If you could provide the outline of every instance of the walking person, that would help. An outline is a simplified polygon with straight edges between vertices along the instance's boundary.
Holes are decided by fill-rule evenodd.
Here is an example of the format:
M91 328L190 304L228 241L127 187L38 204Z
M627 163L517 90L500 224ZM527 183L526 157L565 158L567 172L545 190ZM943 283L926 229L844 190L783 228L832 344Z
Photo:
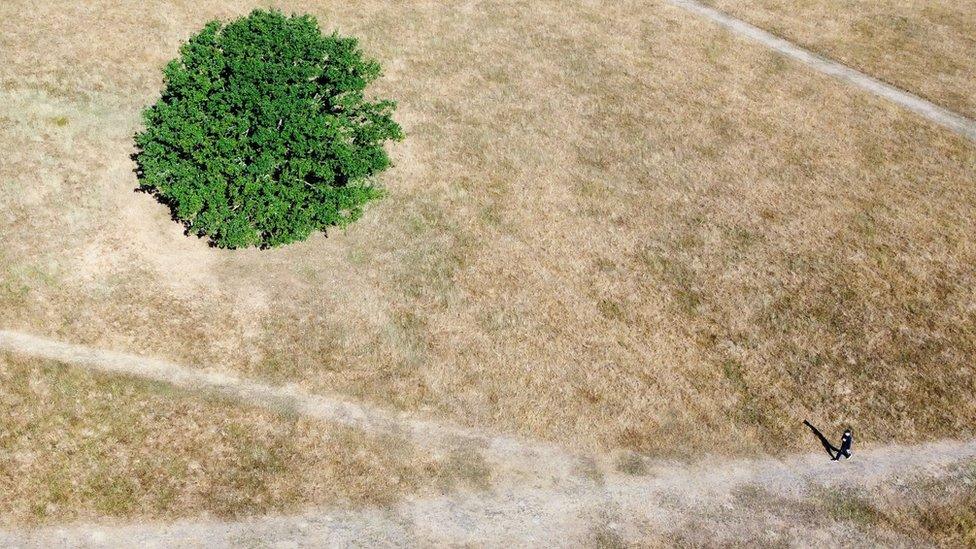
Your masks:
M842 456L846 459L851 458L853 453L852 449L853 439L852 430L848 427L843 433L839 448L833 446L821 432L808 421L804 420L804 424L810 428L820 441L830 457L832 461L838 461Z

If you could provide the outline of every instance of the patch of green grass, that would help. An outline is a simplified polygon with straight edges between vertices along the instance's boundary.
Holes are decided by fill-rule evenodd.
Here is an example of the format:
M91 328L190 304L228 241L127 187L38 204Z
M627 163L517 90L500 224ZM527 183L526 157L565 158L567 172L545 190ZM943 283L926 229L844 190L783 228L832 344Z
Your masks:
M744 366L736 359L725 359L722 363L723 376L729 381L733 389L738 395L738 405L735 411L737 418L748 424L755 425L763 425L767 423L767 417L762 412L760 404L751 390L745 378Z
M721 228L730 249L740 252L746 251L751 247L764 241L764 236L749 228L738 225L722 225Z
M670 294L675 308L687 315L697 316L697 312L702 300L702 292L695 287L696 279L694 271L681 262L662 252L658 252L650 247L644 247L638 253L638 259L645 267L650 275L659 279ZM687 242L684 247L697 247L697 242Z
M0 301L23 304L32 292L40 288L56 286L59 279L56 271L52 269L46 269L34 264L13 263L8 265L0 275ZM0 250L0 261L5 259Z
M848 521L865 526L877 525L881 519L881 514L871 501L857 492L846 490L819 490L812 498L820 501L823 509L833 520Z
M769 51L766 56L767 62L763 65L769 75L776 76L781 75L789 69L789 62L784 55L774 51Z
M593 541L593 547L596 549L627 549L629 546L619 533L615 531L607 525L601 525L593 528L591 533Z
M599 300L597 304L598 309L603 316L609 320L624 321L626 317L624 306L619 302L615 300L607 298Z
M584 179L577 184L575 189L578 195L585 199L600 201L608 199L611 193L605 183L589 179Z
M454 490L460 487L478 490L486 490L490 487L492 475L490 466L480 451L469 445L462 445L450 451L445 461L438 465L437 475L443 488L447 490Z
M630 475L645 475L648 471L647 465L644 459L640 454L630 451L619 451L614 458L614 466L617 471Z
M248 362L247 374L275 384L285 383L299 379L308 374L308 370L312 368L322 371L334 369L341 361L339 350L342 346L342 340L346 335L348 327L332 320L320 320L312 316L289 317L285 315L272 318L264 322L262 333L267 335L259 345L261 360ZM295 354L296 347L302 349L309 360ZM294 330L295 325L308 327L308 332Z
M366 250L355 248L351 248L347 255L348 260L353 264L359 266L364 265L368 262L370 258L370 254Z
M731 41L731 34L726 30L722 29L715 38L704 42L703 47L706 60L715 67L721 70L727 70L727 66L722 62L725 55L729 50L729 46Z
M578 464L573 469L574 473L593 482L595 484L601 486L605 484L605 476L599 464L593 458L584 458L579 460Z
M427 355L428 347L427 339L428 335L426 317L411 309L402 308L392 312L392 318L385 335L393 347L400 350L405 361L413 368L421 368Z
M493 203L480 208L479 215L480 219L486 224L490 226L496 226L501 224L503 219L502 216L502 208L498 205Z

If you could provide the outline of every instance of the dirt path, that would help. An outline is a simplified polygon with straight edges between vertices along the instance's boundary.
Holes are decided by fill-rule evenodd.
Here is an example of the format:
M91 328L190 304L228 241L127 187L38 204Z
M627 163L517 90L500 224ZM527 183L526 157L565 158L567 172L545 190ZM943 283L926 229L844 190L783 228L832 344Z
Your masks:
M890 446L859 452L853 460L837 463L817 454L779 460L707 461L690 466L661 463L639 476L614 476L585 485L507 490L409 501L389 509L314 511L292 517L264 517L231 523L182 521L170 524L92 525L47 528L33 531L0 533L0 545L22 547L67 546L98 547L136 546L152 547L315 546L328 541L329 546L422 546L471 543L481 546L569 546L649 542L674 534L711 545L762 540L792 545L825 545L842 538L848 546L918 546L918 541L880 529L876 532L850 522L790 518L790 508L837 486L872 488L879 485L898 486L918 475L938 475L959 461L976 459L976 443L942 442L916 446Z
M523 472L534 478L584 481L593 474L593 469L609 467L555 445L469 429L443 421L432 421L407 414L384 410L330 396L310 394L293 385L273 386L243 379L230 374L187 367L158 359L70 344L28 334L0 330L0 350L109 373L125 375L168 384L192 391L207 391L240 401L276 410L285 410L321 420L340 424L376 434L392 434L410 439L422 447L445 449L461 449L479 452L495 469L508 473Z
M0 533L0 546L149 546L225 547L253 545L306 546L329 540L331 545L418 545L472 543L487 545L573 546L583 543L644 541L672 533L691 536L710 531L709 542L764 539L794 544L826 543L835 536L865 544L914 545L914 541L890 532L870 532L846 522L806 524L804 520L785 520L781 510L797 505L814 490L828 490L839 485L870 488L881 484L895 486L917 475L937 476L959 461L976 459L976 442L942 442L916 446L895 445L858 450L853 461L832 463L820 452L788 459L726 460L711 458L693 465L644 460L640 475L626 475L615 471L607 457L587 458L550 444L484 433L454 425L376 409L339 399L308 394L294 387L274 387L219 373L193 369L155 359L74 345L16 332L0 331L0 351L39 357L81 367L173 384L186 389L211 391L246 402L276 409L286 408L305 415L366 430L410 436L420 445L474 447L494 466L498 481L489 492L455 494L441 498L408 500L390 509L318 510L291 517L264 517L231 523L182 521L170 524L80 525ZM745 489L771 503L766 506L740 501Z
M838 78L898 104L969 139L976 140L976 121L937 105L918 96L892 86L845 65L826 58L725 13L692 0L668 0L671 4L709 19L738 34L747 37L828 75Z

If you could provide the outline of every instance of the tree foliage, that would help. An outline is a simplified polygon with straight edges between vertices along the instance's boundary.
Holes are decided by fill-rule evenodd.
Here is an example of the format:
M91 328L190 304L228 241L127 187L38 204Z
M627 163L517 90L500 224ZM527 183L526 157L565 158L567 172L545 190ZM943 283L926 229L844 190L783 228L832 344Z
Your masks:
M140 185L171 207L174 217L182 221L189 232L207 236L219 247L275 246L307 238L314 231L347 224L361 217L366 203L384 194L372 178L391 164L384 148L385 141L403 139L402 128L391 118L396 104L387 100L369 100L363 92L381 74L380 64L363 56L354 38L322 34L315 19L307 15L286 17L278 11L257 11L227 24L212 21L180 48L180 56L165 67L165 88L158 102L144 111L145 130L136 135Z

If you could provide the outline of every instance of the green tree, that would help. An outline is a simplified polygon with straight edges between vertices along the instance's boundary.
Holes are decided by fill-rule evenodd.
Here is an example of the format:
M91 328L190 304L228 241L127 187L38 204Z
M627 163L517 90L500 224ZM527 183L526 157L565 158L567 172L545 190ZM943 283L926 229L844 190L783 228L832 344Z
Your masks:
M348 224L362 216L364 204L383 195L373 177L391 164L384 147L386 141L403 139L402 128L391 118L396 104L387 100L368 100L364 93L367 86L382 74L378 62L363 57L354 38L322 34L315 19L308 15L287 17L278 11L255 11L226 25L212 21L180 48L180 56L165 67L165 88L158 102L144 111L145 130L135 136L141 187L171 207L174 217L183 222L190 233L208 236L215 246L234 248L252 246L271 247L307 238L314 231Z

